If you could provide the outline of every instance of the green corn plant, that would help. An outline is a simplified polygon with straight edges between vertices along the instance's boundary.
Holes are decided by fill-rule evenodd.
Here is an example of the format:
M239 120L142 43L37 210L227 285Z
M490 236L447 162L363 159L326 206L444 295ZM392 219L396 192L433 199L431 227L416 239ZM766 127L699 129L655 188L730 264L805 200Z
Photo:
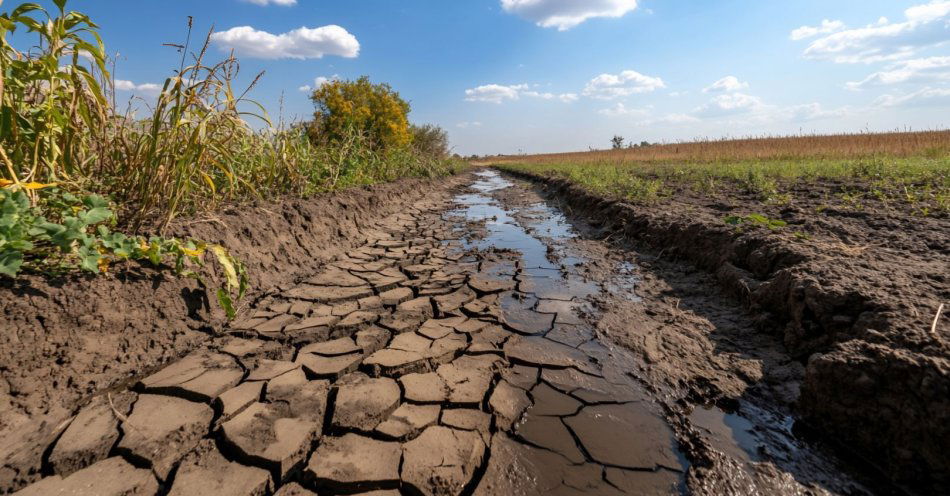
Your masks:
M54 0L59 12L54 16L35 3L23 3L10 12L0 15L0 142L4 150L2 177L15 182L68 180L85 172L92 158L86 145L88 129L100 128L106 117L106 99L95 74L108 77L103 43L96 30L98 26L82 13L65 10L66 0ZM39 43L23 53L12 46L7 36L19 29L38 35Z

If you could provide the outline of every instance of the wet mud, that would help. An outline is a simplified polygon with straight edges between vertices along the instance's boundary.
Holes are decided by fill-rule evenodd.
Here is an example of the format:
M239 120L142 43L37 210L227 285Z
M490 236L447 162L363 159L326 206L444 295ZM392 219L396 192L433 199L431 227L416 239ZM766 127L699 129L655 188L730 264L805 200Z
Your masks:
M457 195L435 195L380 223L366 244L334 259L313 275L263 296L242 318L181 359L135 380L131 388L93 397L66 422L53 442L43 445L42 477L19 494L402 494L406 495L735 494L892 494L899 490L798 432L788 404L802 378L801 366L787 356L777 338L762 337L741 305L722 298L706 275L679 266L679 275L657 261L584 236L592 228L543 199L525 183L481 169ZM716 335L727 321L731 331Z

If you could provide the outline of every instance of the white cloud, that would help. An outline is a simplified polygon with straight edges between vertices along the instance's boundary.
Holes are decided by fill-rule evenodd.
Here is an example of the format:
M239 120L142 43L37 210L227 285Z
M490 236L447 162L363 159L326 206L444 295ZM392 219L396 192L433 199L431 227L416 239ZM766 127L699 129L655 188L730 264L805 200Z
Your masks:
M749 95L741 93L731 93L714 96L710 102L699 107L694 110L694 114L705 117L716 117L747 113L763 109L765 106L759 97Z
M833 61L837 63L868 63L894 60L911 57L921 49L946 44L950 39L950 0L932 0L931 2L911 7L904 11L906 21L893 23L882 17L877 23L862 28L842 30L819 38L810 43L803 54L806 58Z
M632 70L625 70L618 75L608 74L601 74L590 81L586 86L583 92L585 96L601 99L610 99L627 96L637 93L645 93L654 91L665 87L665 83L658 77L647 76Z
M340 79L339 75L335 74L329 77L320 76L315 78L313 85L305 85L298 87L299 91L304 92L309 92L321 88L325 84L331 81L336 81Z
M151 96L157 96L162 91L162 86L154 83L145 83L137 84L131 81L127 80L116 79L114 82L114 89L121 91L125 91L144 94Z
M517 15L546 28L555 27L560 31L564 31L576 26L591 18L602 17L619 18L637 8L637 0L501 0L501 5L504 11Z
M535 90L531 90L529 85L525 84L515 85L507 85L489 84L466 90L466 101L479 102L486 102L499 104L507 100L508 101L518 100L522 97L535 98L545 100L558 100L565 103L570 103L575 101L579 98L576 94L572 93L557 94L548 92L539 92Z
M950 88L937 88L927 87L922 89L908 94L900 95L883 95L874 101L874 106L885 107L903 107L926 106L930 107L939 106L950 106Z
M645 109L635 108L628 108L622 103L617 103L616 105L610 108L602 109L598 111L599 114L612 117L630 115L637 115L644 116L649 114L649 111Z
M861 81L845 83L848 89L857 90L872 86L891 85L909 83L929 82L950 80L950 56L936 56L927 58L912 59L891 64L886 70L873 73Z
M255 29L249 26L234 27L226 31L212 33L211 39L222 49L234 49L239 55L265 59L302 59L321 58L326 55L332 55L350 58L358 57L360 45L357 39L345 29L335 24L316 28L303 27L278 35Z
M473 121L471 122L461 122L457 124L456 123L456 127L463 129L472 128L480 128L482 125L482 123L478 121Z
M499 104L506 100L518 100L520 97L520 92L529 90L528 84L514 85L507 85L489 84L470 89L465 90L466 101L477 102L486 102Z
M818 103L810 103L782 108L776 111L776 119L795 122L805 122L829 118L844 117L848 112L847 108L841 108L830 110L824 109L822 105Z
M520 94L526 97L545 99L543 100L554 100L556 99L565 103L571 103L578 100L578 96L573 93L556 94L548 92L542 93L535 91L526 91Z
M735 92L740 90L749 88L749 83L740 81L734 76L726 76L713 83L711 86L703 89L703 93Z
M293 6L297 4L297 0L243 0L243 1L254 4L262 6L266 6L272 4L282 6Z
M818 35L831 33L842 30L845 26L844 23L838 20L833 21L825 19L822 22L820 26L802 26L792 31L789 37L793 40L800 40L810 38Z
M674 126L701 122L700 119L692 115L680 113L670 113L661 117L641 121L636 124L639 126L644 127L660 125L670 125Z

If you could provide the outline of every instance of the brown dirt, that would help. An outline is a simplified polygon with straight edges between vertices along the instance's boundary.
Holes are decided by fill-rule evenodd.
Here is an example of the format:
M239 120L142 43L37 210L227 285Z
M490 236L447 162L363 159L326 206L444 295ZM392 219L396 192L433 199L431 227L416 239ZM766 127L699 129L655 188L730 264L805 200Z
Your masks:
M59 435L76 406L94 394L117 387L184 354L208 340L226 321L216 301L192 279L181 279L166 271L130 264L105 277L77 276L55 279L28 275L15 281L0 280L0 440L0 488L36 478L40 456L36 448ZM411 179L300 200L232 207L211 217L179 220L168 230L170 235L191 237L221 244L247 265L253 288L243 304L251 304L261 295L311 274L331 259L361 244L374 235L376 222L428 197L434 189L444 193L464 178L458 177L432 181ZM203 277L213 281L216 276L208 270Z
M863 289L880 280L850 281L861 307L833 305L828 294L846 282L847 271L812 273L828 264L827 236L817 233L807 244L781 232L723 227L720 213L691 198L676 209L624 205L592 197L564 183L514 181L479 170L473 174L420 187L418 181L350 193L271 212L225 213L255 226L247 234L223 232L218 222L183 225L179 229L207 228L204 238L235 236L228 246L248 261L261 282L238 321L227 325L202 305L189 317L170 318L179 294L109 280L64 282L58 292L68 294L33 312L58 315L83 305L48 308L75 299L77 290L103 284L137 288L154 301L125 289L128 318L109 317L129 329L122 347L101 347L102 328L63 329L81 317L59 318L45 327L61 341L37 344L58 354L16 350L40 376L30 382L1 366L0 372L25 384L57 386L5 396L13 421L4 426L0 494L38 480L24 494L115 488L143 494L270 493L300 486L326 494L395 489L404 494L905 494L908 486L932 494L946 490L945 425L910 425L895 404L941 416L945 398L920 398L946 385L946 352L935 345L914 347L914 339L871 342L868 336L889 336L888 327L859 328L859 323L891 323L878 314L884 306ZM897 485L858 457L843 455L838 446L862 447L862 441L887 456L876 464L897 479ZM867 368L889 367L884 387L863 390ZM877 438L866 442L847 418L871 419ZM853 319L851 328L838 327L823 332L826 311ZM168 322L179 326L181 342L166 338ZM57 355L81 366L56 368ZM898 456L906 447L915 472ZM823 359L841 350L848 362ZM845 255L865 263L862 250ZM895 362L896 354L918 368Z
M634 205L599 197L562 180L520 174L540 186L539 193L592 224L587 233L636 250L636 262L642 269L636 293L646 301L660 301L664 305L635 307L607 303L599 328L646 359L643 372L676 393L686 391L693 400L728 404L755 394L794 406L807 428L822 432L822 438L878 466L899 483L928 492L944 490L950 482L950 422L950 315L944 313L930 333L939 304L950 301L947 269L950 265L950 218L915 217L892 206L866 201L861 210L826 207L825 198L844 184L804 185L790 191L793 200L786 206L766 205L739 191L724 191L713 197L700 196L685 189L658 205ZM753 213L787 221L789 226L780 230L746 227L738 230L722 221L726 216ZM731 305L710 290L716 284L746 308L752 318L741 318L727 308ZM794 233L808 233L808 240Z

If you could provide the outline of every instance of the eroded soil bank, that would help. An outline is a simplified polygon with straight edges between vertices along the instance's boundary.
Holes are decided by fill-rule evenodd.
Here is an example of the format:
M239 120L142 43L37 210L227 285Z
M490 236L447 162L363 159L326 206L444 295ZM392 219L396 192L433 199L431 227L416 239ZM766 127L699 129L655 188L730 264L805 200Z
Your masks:
M950 301L950 283L947 279L950 262L950 218L918 218L885 205L869 205L862 211L827 209L823 202L827 193L804 186L794 191L792 205L767 207L764 214L787 221L790 227L775 232L761 227L738 230L722 221L728 215L748 215L755 201L734 190L705 198L685 191L660 205L632 205L600 198L562 180L533 176L520 176L538 185L538 194L593 223L587 235L612 240L618 247L637 251L640 266L649 266L639 290L665 299L672 308L658 312L668 318L668 323L625 326L626 322L639 320L641 314L609 310L601 325L611 325L615 338L649 360L648 372L674 388L690 390L693 397L722 402L749 395L748 389L710 372L706 363L674 360L694 351L670 337L707 333L718 357L737 354L759 362L740 373L759 395L764 394L789 405L806 421L799 424L881 468L899 483L926 492L944 492L950 480L950 423L950 316L945 312L935 321L939 304ZM740 321L722 315L718 305L699 282L716 283L743 304L753 318ZM770 337L777 337L794 361L775 365L757 346L744 346ZM706 315L706 331L693 327L693 314ZM794 233L808 232L808 239ZM697 274L690 267L705 269Z
M140 266L114 267L114 277L79 277L57 280L26 276L14 283L0 279L0 440L0 487L9 487L36 477L41 455L35 448L56 436L75 409L93 395L123 384L200 346L225 324L224 314L195 281ZM244 304L251 304L261 295L313 273L323 264L372 238L377 223L432 194L445 194L464 177L433 180L411 179L302 200L258 204L225 210L210 217L177 221L169 234L220 243L247 264L253 287ZM216 271L209 270L203 276L213 283Z
M456 192L449 183L367 231L367 243L335 258L298 282L270 290L240 319L166 367L140 376L129 386L90 397L54 439L38 443L43 470L21 494L275 494L475 495L653 494L891 494L901 490L795 432L788 407L804 372L776 337L761 333L744 307L721 296L716 281L690 266L631 252L585 236L596 228L565 216L524 182L512 182L489 170L469 176L470 188ZM25 479L4 486L7 491L23 486Z

